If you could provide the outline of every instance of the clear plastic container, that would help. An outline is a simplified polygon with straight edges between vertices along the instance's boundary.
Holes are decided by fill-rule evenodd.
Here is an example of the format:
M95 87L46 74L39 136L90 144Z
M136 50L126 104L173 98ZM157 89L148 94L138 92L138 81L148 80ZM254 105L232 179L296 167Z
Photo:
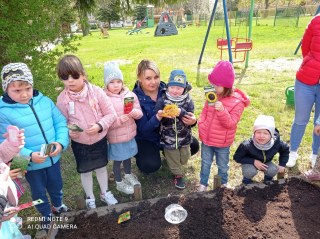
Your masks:
M174 224L178 224L182 222L186 219L187 215L187 212L181 205L177 204L170 204L170 205L166 207L165 212L165 219L170 223Z

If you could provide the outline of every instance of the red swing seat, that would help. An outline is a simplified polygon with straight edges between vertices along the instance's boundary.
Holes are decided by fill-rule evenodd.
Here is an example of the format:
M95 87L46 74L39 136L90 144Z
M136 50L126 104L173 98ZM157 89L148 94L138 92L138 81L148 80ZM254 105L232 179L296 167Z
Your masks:
M246 58L246 54L247 52L252 50L252 45L253 47L252 41L251 39L245 38L233 38L230 40L231 50L234 54L234 57L233 62L235 63L240 62L244 62ZM217 39L217 47L220 51L220 60L223 60L223 51L228 50L228 40L226 39L221 38ZM237 56L237 53L239 53L241 52L243 53L242 57Z

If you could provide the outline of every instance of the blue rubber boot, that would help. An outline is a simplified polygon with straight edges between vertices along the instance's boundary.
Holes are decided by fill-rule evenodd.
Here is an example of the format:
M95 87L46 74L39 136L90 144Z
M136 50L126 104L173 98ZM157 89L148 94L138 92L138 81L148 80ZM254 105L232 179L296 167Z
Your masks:
M264 177L264 183L267 184L271 182L272 182L273 177L266 175Z
M252 182L252 180L248 178L244 177L243 178L242 183L246 185L253 183Z

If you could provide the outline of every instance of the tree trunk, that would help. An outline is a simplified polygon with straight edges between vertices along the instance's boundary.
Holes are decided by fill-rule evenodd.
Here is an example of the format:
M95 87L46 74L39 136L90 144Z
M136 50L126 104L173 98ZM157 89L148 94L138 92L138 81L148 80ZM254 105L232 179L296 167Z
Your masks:
M81 31L83 31L83 36L85 36L89 35L90 31L90 27L86 26L83 27L85 28Z
M85 16L81 14L81 20L80 18L81 27L83 35L83 36L87 36L89 34L90 30L90 26L88 18L85 14Z
M130 12L131 11L130 0L126 0L127 6L127 11Z

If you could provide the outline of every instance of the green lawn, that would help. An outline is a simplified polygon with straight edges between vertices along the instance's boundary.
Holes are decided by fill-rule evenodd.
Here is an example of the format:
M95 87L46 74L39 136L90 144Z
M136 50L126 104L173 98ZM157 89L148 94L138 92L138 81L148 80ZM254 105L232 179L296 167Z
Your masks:
M293 54L302 36L306 25L310 18L301 18L299 28L289 27L254 26L252 34L253 42L253 49L250 53L249 67L245 69L243 64L234 64L237 76L235 86L246 92L250 96L251 104L244 112L239 124L235 141L231 148L231 156L241 141L251 136L254 121L258 114L267 114L275 117L277 127L280 131L283 140L289 141L290 130L295 110L286 106L285 88L294 84L295 72L294 64L301 56L300 51L297 57ZM198 61L207 28L206 26L189 26L180 30L178 35L166 37L153 37L154 29L144 29L141 34L127 35L124 29L109 30L110 37L104 38L100 35L100 31L94 32L89 36L81 39L79 50L76 54L82 61L89 76L89 80L95 84L103 87L103 63L110 60L118 60L124 75L125 84L132 88L136 80L136 66L143 59L151 59L157 63L161 71L161 79L166 82L172 69L181 68L186 72L189 81L194 87L191 93L196 105L196 115L199 116L205 99L202 88L196 86ZM176 190L171 181L171 175L164 160L163 166L157 173L150 175L145 175L138 172L133 159L133 169L142 183L143 198L150 198L180 193L185 193L195 191L199 180L200 162L200 152L189 161L185 171L187 189L180 191ZM84 195L78 174L75 169L75 164L72 154L69 150L64 153L62 161L62 167L64 182L65 203L71 207L76 208L75 198L79 195ZM224 37L222 26L212 27L199 71L200 82L206 84L208 73L219 59L219 52L216 47L216 38ZM309 168L308 156L311 150L311 137L312 125L309 124L299 152L301 159L294 169L289 170L288 175L295 175ZM240 184L242 178L240 167L231 160L230 167L230 184L234 186ZM133 198L119 193L115 190L114 182L110 182L110 188L121 203L133 200ZM233 37L246 37L246 27L237 28L233 26L231 33ZM26 210L22 215L25 220L29 216L37 215L35 210ZM212 169L210 184L211 186L213 176L217 171L215 164ZM30 195L26 194L21 201L30 201ZM95 190L97 198L99 193L98 185L95 180ZM27 229L26 223L23 230L33 234L34 230ZM198 137L197 128L194 128L194 135ZM112 163L107 166L110 173ZM97 201L98 206L104 205Z

